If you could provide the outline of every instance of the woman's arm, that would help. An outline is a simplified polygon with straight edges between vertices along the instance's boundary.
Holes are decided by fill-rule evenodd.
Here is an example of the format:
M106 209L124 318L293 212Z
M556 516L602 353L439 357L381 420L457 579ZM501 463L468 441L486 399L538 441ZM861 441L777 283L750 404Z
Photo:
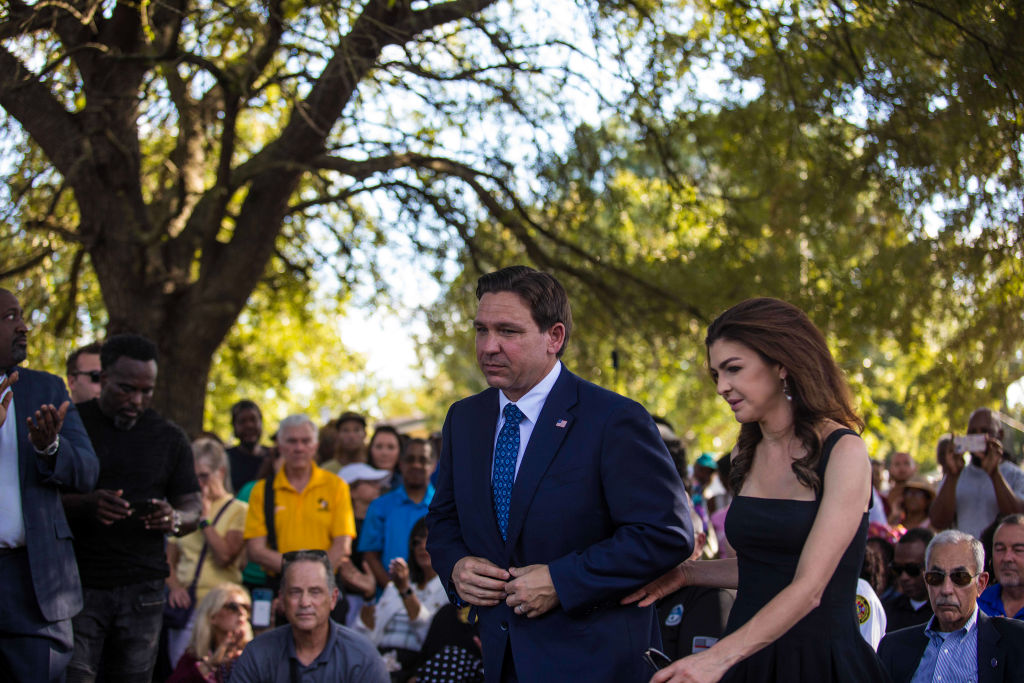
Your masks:
M756 652L780 637L819 604L823 593L858 528L870 494L870 464L863 441L847 436L840 439L833 450L826 470L821 503L814 523L802 550L793 581L740 628L706 651L677 661L654 676L652 683L687 681L718 681L731 666Z
M637 606L644 607L654 604L658 600L685 586L704 586L720 588L735 589L738 583L738 571L736 558L716 560L689 560L677 566L659 578L622 599L620 604L627 604L639 601Z
M213 560L217 566L223 568L228 567L236 562L244 546L244 542L242 529L231 529L223 535L217 532L212 524L201 530L209 547Z

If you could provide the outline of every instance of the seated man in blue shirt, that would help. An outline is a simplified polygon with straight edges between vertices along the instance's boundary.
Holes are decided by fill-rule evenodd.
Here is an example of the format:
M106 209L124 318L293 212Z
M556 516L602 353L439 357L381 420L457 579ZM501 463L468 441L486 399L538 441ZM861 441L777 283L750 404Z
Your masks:
M384 587L390 580L388 570L391 560L400 557L408 561L408 538L413 525L426 514L434 495L434 488L429 480L436 463L429 443L423 439L409 439L398 462L403 484L399 488L374 500L369 506L358 542L358 549L363 555L379 586Z
M233 668L230 677L232 683L288 683L292 681L323 683L342 681L349 683L389 683L390 678L382 659L370 641L360 634L329 619L338 598L338 592L326 552L321 550L301 550L283 554L281 598L289 624L263 634L250 642Z
M992 567L997 583L989 586L978 599L978 605L989 616L1005 616L1020 620L1024 619L1024 514L1015 514L1002 519L993 536Z
M1018 681L1024 666L1024 622L998 617L988 617L977 607L976 600L988 583L988 575L984 570L984 551L980 541L960 531L948 530L937 535L927 546L925 579L934 615L924 626L913 626L887 634L879 644L878 654L894 683L914 683L960 681L987 683Z

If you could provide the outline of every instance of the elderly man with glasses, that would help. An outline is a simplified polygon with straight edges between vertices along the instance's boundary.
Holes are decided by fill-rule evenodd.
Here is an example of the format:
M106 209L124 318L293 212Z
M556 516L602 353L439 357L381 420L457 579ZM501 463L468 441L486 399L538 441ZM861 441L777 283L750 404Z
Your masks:
M975 681L979 683L1019 681L1024 667L1024 624L1016 620L987 616L977 606L976 601L988 583L988 575L984 570L984 551L980 541L960 531L950 530L938 534L929 544L926 551L924 579L934 615L926 625L909 627L886 635L879 645L878 655L895 683Z

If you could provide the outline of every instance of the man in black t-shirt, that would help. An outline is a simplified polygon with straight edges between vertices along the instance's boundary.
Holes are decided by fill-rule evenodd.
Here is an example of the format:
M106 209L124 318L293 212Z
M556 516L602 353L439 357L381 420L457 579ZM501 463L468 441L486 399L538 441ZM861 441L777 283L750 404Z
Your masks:
M169 572L165 557L165 534L182 535L196 528L202 506L189 441L180 429L149 408L157 375L156 348L151 341L136 335L116 335L105 343L101 352L101 396L77 406L100 463L100 476L94 493L64 496L64 504L74 535L74 548L82 580L85 608L73 619L74 651L66 674L69 682L96 680L102 654L104 681L149 681L155 663L164 602L164 581Z
M231 410L233 433L239 441L238 445L228 449L229 468L232 490L237 493L244 485L256 478L263 462L269 453L268 449L260 445L263 429L262 414L257 404L251 400L243 399L232 405Z

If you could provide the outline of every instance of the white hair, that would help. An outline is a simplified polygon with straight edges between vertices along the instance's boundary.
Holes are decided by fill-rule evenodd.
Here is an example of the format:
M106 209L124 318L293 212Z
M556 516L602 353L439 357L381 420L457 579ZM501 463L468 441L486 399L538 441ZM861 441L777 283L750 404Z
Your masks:
M982 543L975 537L962 531L950 529L939 533L933 538L926 548L925 559L926 567L930 565L931 556L934 548L938 546L968 544L974 557L975 564L973 572L977 574L984 570L985 553Z

